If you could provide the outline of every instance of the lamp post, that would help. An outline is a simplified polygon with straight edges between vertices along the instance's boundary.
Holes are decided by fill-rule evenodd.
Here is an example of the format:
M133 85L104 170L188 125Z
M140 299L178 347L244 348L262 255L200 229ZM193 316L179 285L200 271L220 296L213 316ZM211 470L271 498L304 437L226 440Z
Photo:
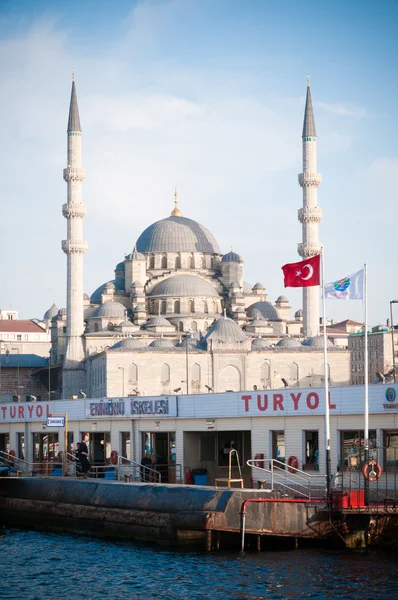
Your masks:
M20 353L20 349L18 348L11 348L11 350L15 350L17 353L17 397L18 403L20 400L20 358L19 360Z
M124 399L125 393L125 385L124 380L125 382L124 372L125 370L123 366L118 366L118 369L122 371L122 396Z
M393 382L396 383L396 374L395 361L394 340L394 333L393 314L392 305L398 303L398 299L396 299L390 301L390 318L391 334L392 350L392 354L393 376Z
M0 397L1 399L2 391L2 386L1 373L2 363L1 365L2 359L2 352L3 348L2 344L3 340L0 339Z
M51 358L51 349L49 350L48 367L48 401L52 400L51 399Z

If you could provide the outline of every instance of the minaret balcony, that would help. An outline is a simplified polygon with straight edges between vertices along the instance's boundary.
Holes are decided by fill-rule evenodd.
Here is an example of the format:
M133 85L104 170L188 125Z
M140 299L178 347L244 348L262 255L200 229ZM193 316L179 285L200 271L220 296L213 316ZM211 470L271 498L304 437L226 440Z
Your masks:
M317 187L321 184L322 178L321 174L319 173L313 173L303 172L305 173L300 173L298 176L298 181L300 186L303 187Z
M63 170L63 176L64 180L68 183L73 182L80 182L84 181L86 175L85 170L85 169L73 167L68 166L68 167Z
M69 218L83 218L87 212L87 208L85 204L81 203L67 203L62 206L62 212L64 217L68 219Z
M322 218L322 212L321 208L317 207L306 207L298 209L298 220L302 223L319 223Z
M321 250L321 246L320 244L308 243L299 243L297 247L298 251L298 254L304 258L304 259L307 258L320 254Z
M83 254L87 251L88 247L87 241L83 240L62 240L62 249L64 253L69 254Z

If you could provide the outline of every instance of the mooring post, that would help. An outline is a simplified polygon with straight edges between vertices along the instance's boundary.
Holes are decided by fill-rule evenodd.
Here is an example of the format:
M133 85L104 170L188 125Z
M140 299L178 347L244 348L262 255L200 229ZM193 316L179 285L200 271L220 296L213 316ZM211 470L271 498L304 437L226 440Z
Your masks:
M219 550L220 548L220 531L217 531L216 534L216 549Z
M209 553L211 551L212 543L212 530L207 530L206 533L206 549Z
M260 551L261 551L261 536L259 535L257 535L257 550Z

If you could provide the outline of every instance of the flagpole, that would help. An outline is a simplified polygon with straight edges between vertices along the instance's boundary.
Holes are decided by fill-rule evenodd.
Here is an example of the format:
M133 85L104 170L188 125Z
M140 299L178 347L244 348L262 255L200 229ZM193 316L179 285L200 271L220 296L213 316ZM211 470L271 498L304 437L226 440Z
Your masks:
M324 377L325 399L325 420L326 454L326 475L327 497L328 503L330 500L331 469L330 458L330 425L329 402L328 368L327 355L327 343L326 320L326 305L325 290L324 267L324 249L322 245L321 256L321 273L322 295L323 317L323 331L324 353Z
M364 264L364 321L365 331L364 342L365 346L364 351L364 373L365 395L364 420L364 442L365 454L369 449L369 418L368 412L369 410L368 401L368 335L367 293L367 264Z

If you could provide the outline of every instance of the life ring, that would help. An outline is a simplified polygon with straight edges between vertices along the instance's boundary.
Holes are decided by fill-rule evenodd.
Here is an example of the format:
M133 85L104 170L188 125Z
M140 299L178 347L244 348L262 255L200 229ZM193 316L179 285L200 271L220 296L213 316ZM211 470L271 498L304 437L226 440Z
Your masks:
M10 456L9 460L13 465L14 461L16 455L14 450L10 450L9 455Z
M288 469L289 472L292 473L296 470L298 469L298 460L296 456L293 455L289 457L287 461Z
M118 452L116 450L112 450L110 456L110 460L111 464L116 465L118 461Z
M257 453L255 455L253 463L255 467L262 468L264 468L264 454L262 453Z
M380 477L382 473L382 469L380 465L374 460L370 460L365 463L364 464L362 468L362 473L364 477L368 480L372 482L376 481Z

